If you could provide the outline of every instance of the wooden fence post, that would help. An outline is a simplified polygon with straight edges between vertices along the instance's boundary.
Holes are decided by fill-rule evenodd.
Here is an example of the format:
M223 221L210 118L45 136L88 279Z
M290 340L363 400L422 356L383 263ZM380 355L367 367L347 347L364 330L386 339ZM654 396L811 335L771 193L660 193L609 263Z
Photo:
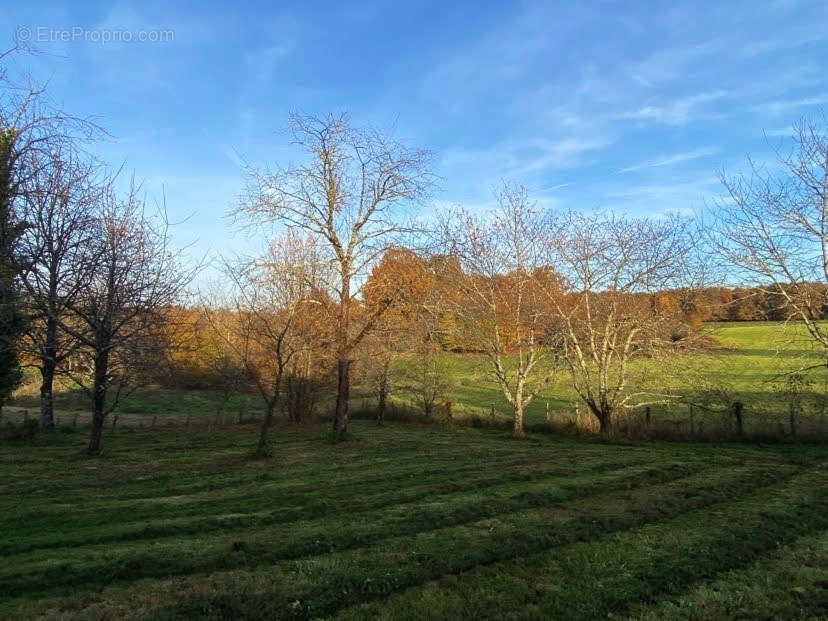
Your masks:
M732 405L733 412L734 416L738 435L743 435L743 404L739 401L734 401Z
M792 402L789 407L789 418L790 436L796 436L796 407Z
M651 424L651 410L650 406L646 406L645 409L645 423L647 428L649 429Z

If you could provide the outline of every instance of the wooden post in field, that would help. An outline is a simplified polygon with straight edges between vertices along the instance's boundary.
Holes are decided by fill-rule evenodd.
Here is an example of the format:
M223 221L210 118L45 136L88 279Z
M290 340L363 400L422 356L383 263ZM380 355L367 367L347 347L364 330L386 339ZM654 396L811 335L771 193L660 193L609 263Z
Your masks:
M733 401L732 408L733 412L737 431L738 435L743 435L743 404L739 401Z
M75 414L74 415L72 421L72 428L76 428L77 427L77 423L78 417L77 413Z
M151 429L152 427L153 429L156 427L157 417L155 414L152 419Z
M649 429L651 424L651 410L650 406L646 406L645 409L645 422L647 429Z
M796 436L796 408L794 404L795 403L791 403L789 407L789 418L790 436Z
M694 407L692 404L689 406L690 424L690 430L692 436L695 433L694 414Z

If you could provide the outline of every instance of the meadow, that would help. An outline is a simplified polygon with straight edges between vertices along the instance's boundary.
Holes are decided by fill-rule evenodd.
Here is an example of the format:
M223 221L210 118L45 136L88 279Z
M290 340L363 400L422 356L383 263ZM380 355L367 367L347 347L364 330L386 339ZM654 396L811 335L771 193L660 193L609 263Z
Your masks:
M256 437L254 398L237 396L222 408L218 395L145 389L127 400L122 422L105 430L103 456L83 458L86 429L62 424L55 434L0 444L0 618L97 619L125 618L398 619L450 618L625 619L828 618L828 444L792 442L752 443L607 441L591 435L532 434L516 441L504 430L391 421L381 428L368 420L354 420L347 441L331 444L326 422L279 426L272 431L274 456L259 461L248 458ZM695 354L696 364L722 374L720 381L772 408L775 397L768 382L786 365L801 362L802 352L790 353L790 339L773 324L732 324L708 327L720 345L715 352ZM453 397L460 411L503 409L476 356L450 356L456 380ZM557 416L567 417L573 397L556 385L534 405L533 417L544 421L546 399L555 400ZM59 396L63 421L81 402L78 393ZM25 390L15 405L27 407Z
M828 446L777 444L767 446L606 442L533 433L521 442L499 431L393 423L380 427L358 420L348 441L328 444L322 425L275 428L273 458L253 461L246 456L255 440L255 425L233 425L213 433L177 428L108 430L103 457L81 458L86 434L65 431L32 443L0 445L0 618L96 619L137 618L363 619L485 618L628 619L826 618L828 608Z
M703 384L712 384L745 404L745 431L766 435L779 435L779 426L787 427L788 401L779 389L784 386L784 373L819 361L819 354L800 326L772 322L706 323L703 329L712 344L710 348L664 359L637 361L633 369L633 381L665 386L675 395L692 395ZM126 397L118 409L119 425L152 426L167 424L205 426L253 419L262 416L261 399L255 394L233 394L227 400L215 390L180 390L146 387ZM451 380L451 386L433 417L443 420L443 400L450 402L454 419L477 419L485 423L507 423L511 414L502 393L489 374L487 361L482 355L442 353L440 363ZM594 431L597 422L579 401L562 368L527 409L526 418L528 429ZM823 434L828 428L828 373L822 368L810 371L800 414L802 431ZM672 436L690 432L690 407L681 399L651 408L652 427ZM88 398L65 385L55 396L59 427L88 421ZM413 360L402 356L396 363L396 382L390 398L406 418L416 417L421 410L417 395L408 390L404 377ZM732 419L721 403L709 411L695 408L694 431L702 423L710 434L722 436L732 431ZM38 405L38 383L33 375L6 409L11 418L19 419L24 410L36 417ZM355 415L371 419L376 399L366 388L356 385L352 405ZM319 410L324 419L327 404L322 399ZM641 411L633 414L640 419Z

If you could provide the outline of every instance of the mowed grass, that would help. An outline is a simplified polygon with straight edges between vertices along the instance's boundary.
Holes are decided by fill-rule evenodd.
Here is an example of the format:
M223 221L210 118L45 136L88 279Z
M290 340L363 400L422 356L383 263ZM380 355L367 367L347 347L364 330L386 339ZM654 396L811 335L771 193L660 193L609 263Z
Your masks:
M274 458L254 461L246 457L255 441L255 426L236 425L211 433L175 428L152 430L106 429L103 458L81 458L85 433L59 434L38 444L0 445L0 618L106 619L135 618L549 619L638 618L828 618L828 446L781 444L771 446L615 443L537 434L519 442L498 431L391 423L381 428L358 420L348 441L329 445L323 426L274 428Z

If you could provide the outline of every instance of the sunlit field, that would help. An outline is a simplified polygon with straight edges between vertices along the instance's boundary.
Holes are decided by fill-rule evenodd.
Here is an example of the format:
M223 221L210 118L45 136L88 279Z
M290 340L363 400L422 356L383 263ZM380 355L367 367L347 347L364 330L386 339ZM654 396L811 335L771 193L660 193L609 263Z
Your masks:
M827 2L697 3L408 2L204 4L195 12L164 3L80 1L61 6L33 0L4 5L0 53L0 620L469 620L828 621L828 76L818 59L828 59Z
M800 326L768 322L735 323L706 324L704 330L712 340L712 348L666 359L638 361L634 377L643 377L652 385L667 385L675 395L693 395L703 381L719 383L745 405L745 430L776 434L780 425L787 426L788 404L779 391L784 384L784 374L819 361L819 354ZM149 387L141 389L124 399L117 412L119 425L146 426L171 424L203 427L259 417L262 411L261 400L254 394L234 394L226 401L217 391L176 391ZM487 425L492 420L506 423L511 415L502 393L489 374L487 361L480 354L441 354L441 361L451 378L451 386L433 416L442 421L444 400L450 401L453 418L468 420L474 416ZM542 429L550 422L557 428L573 425L587 431L594 422L571 388L565 369L561 368L548 388L543 390L526 411L529 428ZM800 416L803 430L828 428L828 373L821 367L807 373L808 382ZM88 401L85 394L65 388L55 395L59 426L82 424L88 417ZM690 432L689 405L678 399L671 403L651 407L652 425L663 430ZM34 418L38 405L37 380L33 377L19 392L7 410L10 417L18 419L26 409ZM719 407L713 412L695 408L693 429L698 432L698 421L710 431L731 429L730 416ZM417 396L406 389L405 379L399 379L390 401L405 409L407 415L417 416L420 410ZM355 386L353 407L358 415L370 417L376 400L366 389ZM396 362L397 375L402 378L412 359L403 357ZM324 418L326 403L318 409Z
M234 425L212 434L181 429L107 430L103 457L91 460L81 458L85 434L62 432L40 445L0 445L0 518L4 535L0 544L0 618L112 619L117 618L337 618L350 619L505 618L570 619L617 618L825 618L828 608L828 447L816 445L768 445L616 444L535 434L520 442L498 431L391 423L382 428L360 420L345 443L328 444L323 426L274 429L274 457L254 462L245 457L255 439L255 426Z
M383 427L358 418L345 442L330 443L326 422L274 428L272 458L252 461L248 456L257 436L255 397L235 395L224 407L216 394L145 389L126 400L119 424L105 429L103 456L91 460L81 457L87 433L80 394L60 394L58 433L0 444L0 557L0 618L110 619L115 618L276 618L411 619L441 618L634 619L825 618L828 613L828 445L810 443L685 443L605 441L588 434L531 433L522 442L495 428L390 421ZM811 353L805 346L793 352L790 336L773 323L709 325L719 345L716 351L691 355L694 364L718 371L747 404L748 414L783 406L768 380ZM507 416L477 356L448 355L455 381L452 398L458 416ZM574 399L560 384L534 403L530 429L545 430L547 400L555 421L573 417ZM10 419L34 403L24 388ZM654 411L654 416L677 416L675 408Z

